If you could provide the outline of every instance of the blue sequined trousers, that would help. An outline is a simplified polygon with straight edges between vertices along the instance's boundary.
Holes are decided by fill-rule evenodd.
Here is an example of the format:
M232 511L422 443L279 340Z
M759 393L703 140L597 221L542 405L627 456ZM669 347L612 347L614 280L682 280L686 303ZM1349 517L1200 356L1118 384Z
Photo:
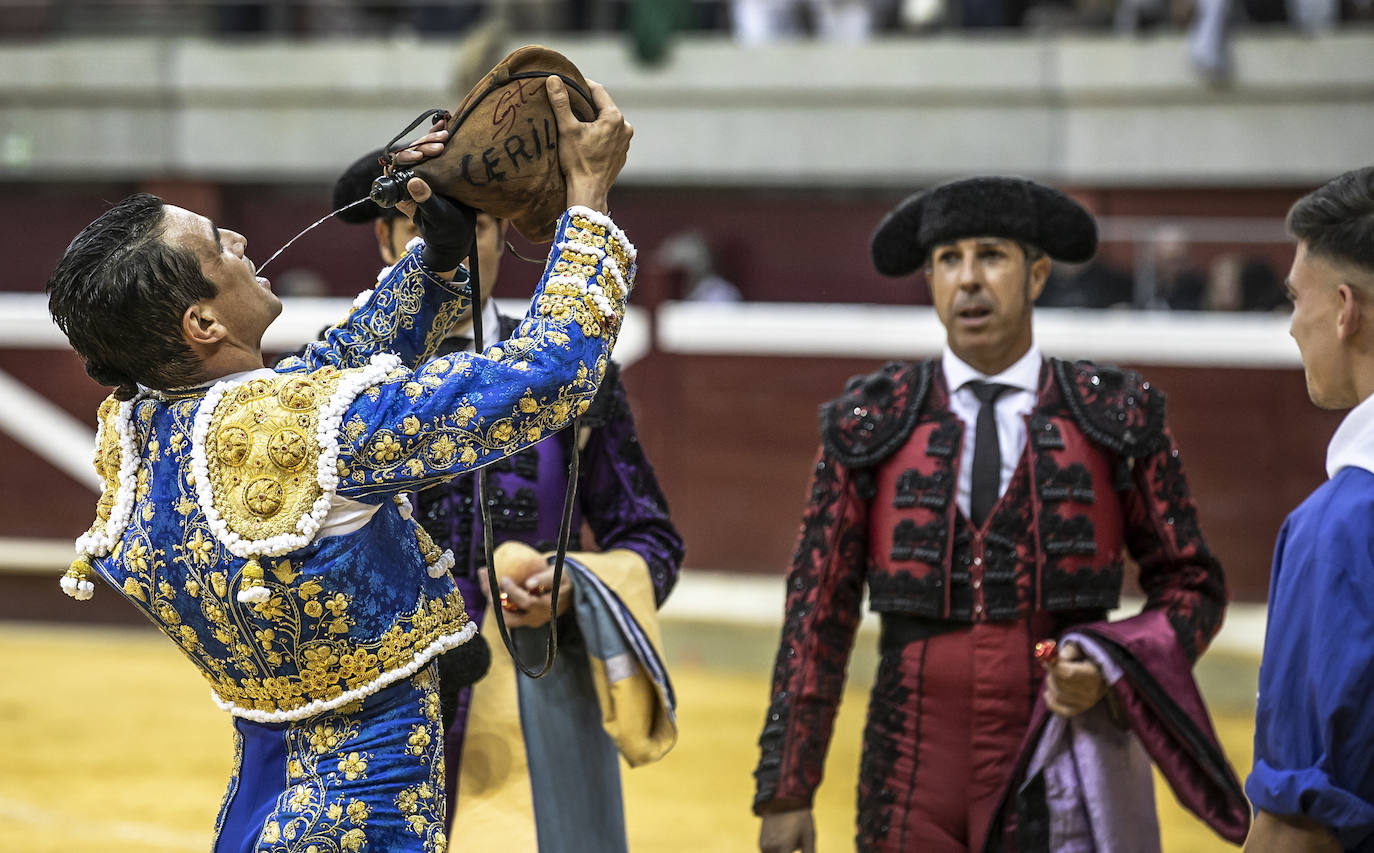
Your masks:
M401 853L442 853L446 850L442 739L436 678L431 664L410 678L393 684L359 703L293 723L259 724L236 717L236 765L217 823L214 853Z

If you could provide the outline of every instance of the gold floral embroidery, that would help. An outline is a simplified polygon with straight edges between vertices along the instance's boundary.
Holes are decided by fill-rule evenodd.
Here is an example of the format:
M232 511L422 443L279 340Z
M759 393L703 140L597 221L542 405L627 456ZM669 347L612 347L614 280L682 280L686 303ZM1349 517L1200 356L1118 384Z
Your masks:
M340 759L337 764L338 770L346 780L353 781L365 777L367 768L368 760L371 756L367 753L351 752L345 757ZM340 815L332 815L336 819ZM340 808L339 814L343 813Z
M343 433L349 441L355 441L366 432L367 426L356 413L344 424Z
M407 740L407 753L424 761L429 766L430 776L428 781L403 788L393 799L409 830L421 838L426 853L442 853L446 849L447 841L443 828L445 824L443 793L443 738L435 736L440 733L440 705L434 680L428 669L418 674L415 683L425 691L420 708L425 724L413 726Z
M191 558L191 562L196 565L209 565L212 552L216 549L213 542L201 529L196 529L185 545L186 551Z
M486 420L466 398L461 398L452 414L435 417L411 434L402 420L396 430L381 428L366 439L366 444L351 456L349 480L354 484L382 484L401 478L411 481L442 478L458 465L471 466L489 454L504 457L564 426L574 417L586 411L597 388L594 379L605 375L605 356L593 367L579 365L573 382L556 389L549 395L536 395L532 388L526 388L511 406L510 415ZM418 457L428 466L428 477L413 464Z
M296 675L266 676L261 664L245 655L234 662L250 672L264 672L260 677L209 676L215 695L242 708L270 711L293 710L316 700L327 701L374 682L381 674L404 666L441 637L460 631L468 623L461 595L454 587L444 598L421 599L413 611L399 617L389 630L370 642L350 638L349 596L329 591L312 578L289 590L268 579L264 582L274 590L267 601L254 606L257 615L273 624L246 635L253 641L247 644L278 656L278 661L296 661ZM230 631L226 606L210 600L201 609L216 630ZM286 595L300 602L297 612ZM280 672L279 662L269 671Z
M225 795L215 821L213 849L218 849L218 844L225 820L238 788L242 768L243 748L243 735L235 728L234 733L234 757L230 776Z

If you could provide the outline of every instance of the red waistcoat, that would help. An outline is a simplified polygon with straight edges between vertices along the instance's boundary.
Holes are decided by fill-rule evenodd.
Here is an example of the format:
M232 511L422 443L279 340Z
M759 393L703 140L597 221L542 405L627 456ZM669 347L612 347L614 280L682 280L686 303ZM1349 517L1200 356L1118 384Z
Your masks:
M1090 390L1104 386L1102 370L1080 378L1071 364L1049 361L1043 366L1035 408L1027 419L1027 443L1010 484L980 531L957 509L954 495L965 428L948 406L949 394L938 362L926 362L892 371L891 397L886 386L853 389L827 425L826 445L843 464L865 471L863 490L869 502L868 581L872 610L960 621L1012 619L1030 610L1110 609L1118 605L1123 573L1123 510L1118 488L1131 488L1128 453L1151 451L1149 389L1129 389L1112 407L1106 400L1083 401L1079 380ZM857 435L868 443L883 438L882 420L893 421L882 453L848 440ZM854 390L868 403L852 406ZM865 449L878 458L863 460Z

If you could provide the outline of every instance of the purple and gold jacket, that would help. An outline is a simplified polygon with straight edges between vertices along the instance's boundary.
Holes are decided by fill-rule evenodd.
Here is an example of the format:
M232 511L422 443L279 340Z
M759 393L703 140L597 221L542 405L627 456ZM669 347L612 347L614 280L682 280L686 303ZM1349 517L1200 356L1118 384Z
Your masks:
M939 362L895 363L851 381L843 395L821 407L822 444L787 585L787 607L756 775L755 811L808 805L818 786L867 582L872 610L958 624L1021 618L1030 612L1048 611L1058 629L1101 618L1118 604L1127 554L1137 563L1147 610L1161 610L1187 662L1195 660L1219 628L1227 595L1221 568L1204 543L1174 441L1164 424L1164 395L1134 372L1048 358L1042 368L1036 406L1028 418L1026 453L986 528L977 532L957 509L954 497L964 426L948 407L949 394Z

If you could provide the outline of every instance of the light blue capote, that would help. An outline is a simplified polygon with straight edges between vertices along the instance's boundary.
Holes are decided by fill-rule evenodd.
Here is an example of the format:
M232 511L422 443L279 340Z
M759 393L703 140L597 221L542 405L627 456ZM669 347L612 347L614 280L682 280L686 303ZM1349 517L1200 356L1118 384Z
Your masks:
M1268 619L1259 676L1253 766L1244 788L1256 811L1314 819L1326 827L1346 851L1374 851L1374 717L1369 710L1374 699L1374 486L1374 399L1371 395L1349 412L1333 436L1326 456L1328 479L1287 517L1278 536L1271 573Z
M445 570L432 577L411 522L392 497L482 466L522 449L570 422L596 394L634 274L633 252L612 224L592 212L575 209L560 219L557 242L516 337L480 355L465 353L425 362L468 304L465 273L449 284L422 267L417 246L400 261L344 322L276 369L226 379L207 390L211 399L227 399L245 382L328 367L375 377L344 409L336 436L338 487L321 533L327 533L285 554L260 558L267 600L255 603L238 600L245 558L234 554L208 522L198 498L192 439L205 390L141 396L129 406L138 465L129 520L122 530L108 530L114 548L90 559L95 571L162 629L209 679L220 704L237 717L240 734L278 744L254 751L272 764L280 759L288 788L235 797L241 766L220 819L223 827L237 827L217 850L258 849L242 834L304 832L303 816L340 850L364 849L369 813L401 811L405 844L388 829L366 849L443 849L442 752L428 660L473 636L453 580ZM384 773L405 763L413 772L389 783L390 800L371 801L358 773ZM372 708L384 708L391 718L386 732L371 732ZM599 302L584 298L589 285L612 279L624 284L598 290ZM352 790L343 800L329 794L346 780ZM353 524L333 525L334 516L356 518ZM301 772L302 760L313 757L311 773ZM340 754L348 742L364 746Z

